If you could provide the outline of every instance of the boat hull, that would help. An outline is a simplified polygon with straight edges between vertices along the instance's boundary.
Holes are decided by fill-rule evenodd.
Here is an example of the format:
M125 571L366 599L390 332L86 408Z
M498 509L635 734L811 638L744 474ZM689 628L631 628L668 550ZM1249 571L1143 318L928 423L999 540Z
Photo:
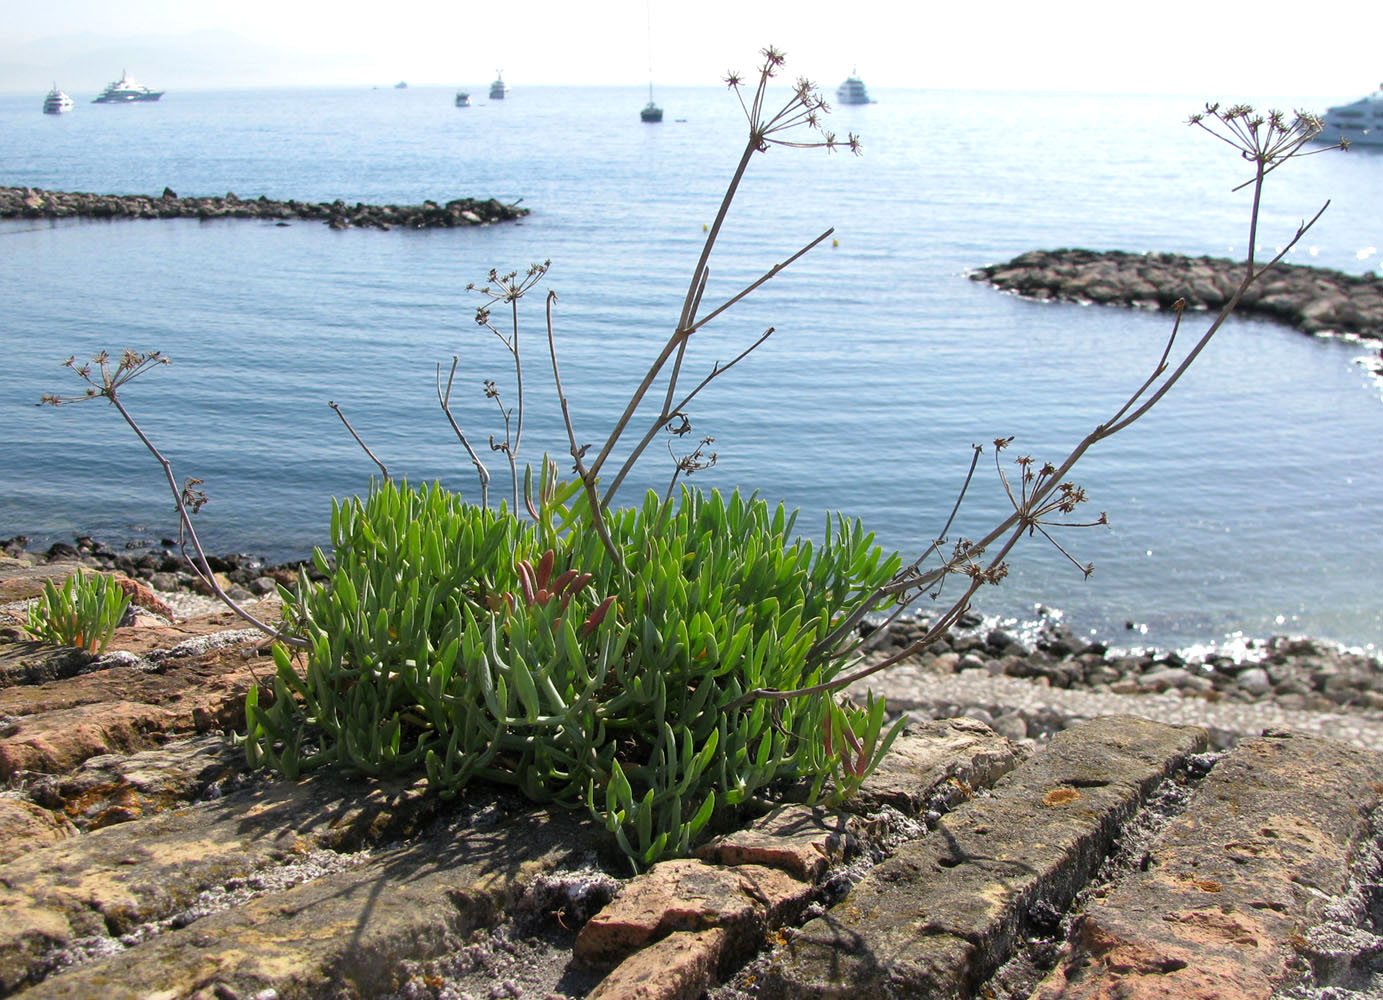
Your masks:
M841 105L864 105L873 103L862 80L856 77L850 77L837 88L836 95L837 103Z
M53 115L60 115L72 110L74 103L69 96L61 92L53 91L46 97L43 106L43 113Z
M1334 107L1327 110L1323 117L1323 129L1317 137L1321 141L1337 143L1343 140L1352 145L1383 145L1383 88L1373 94L1350 104Z
M164 92L151 92L144 93L121 93L103 94L94 99L92 103L121 104L128 103L157 101L162 97Z

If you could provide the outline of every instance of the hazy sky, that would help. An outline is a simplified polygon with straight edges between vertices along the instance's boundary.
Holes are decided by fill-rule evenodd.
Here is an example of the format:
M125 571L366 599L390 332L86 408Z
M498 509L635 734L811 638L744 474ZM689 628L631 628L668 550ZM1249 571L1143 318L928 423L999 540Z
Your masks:
M1317 0L1311 4L1104 0L980 0L974 3L720 0L523 0L477 3L460 0L313 0L69 0L45 4L15 0L0 26L0 88L44 87L58 73L97 73L87 90L114 77L122 67L155 87L225 86L307 82L478 85L500 68L514 85L638 83L648 78L651 13L653 76L663 84L714 84L729 68L751 70L756 50L771 42L788 53L790 71L832 88L855 67L873 91L892 87L1087 90L1225 97L1284 95L1356 97L1378 86L1379 64L1349 57L1351 31L1370 30L1359 0ZM214 29L224 36L185 37Z

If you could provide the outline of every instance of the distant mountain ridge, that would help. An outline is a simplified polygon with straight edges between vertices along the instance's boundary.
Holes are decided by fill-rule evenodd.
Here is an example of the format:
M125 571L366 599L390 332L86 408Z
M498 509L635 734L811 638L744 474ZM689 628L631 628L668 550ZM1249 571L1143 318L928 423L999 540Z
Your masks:
M0 39L0 92L12 93L44 91L56 81L79 102L90 99L124 70L149 86L167 91L274 86L384 83L407 71L393 58L354 52L306 53L291 48L292 41L259 41L229 30L206 30L174 35L121 37L87 32L16 42Z

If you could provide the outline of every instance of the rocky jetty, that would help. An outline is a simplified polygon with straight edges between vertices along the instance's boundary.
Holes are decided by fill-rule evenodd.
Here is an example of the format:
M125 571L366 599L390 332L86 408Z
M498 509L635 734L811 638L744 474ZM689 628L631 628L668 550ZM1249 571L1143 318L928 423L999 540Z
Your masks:
M1332 661L1318 649L1274 647L1257 676L1222 663L1129 662L1125 712L1064 721L1051 732L1005 735L978 718L916 719L855 797L837 807L804 805L801 788L783 787L699 847L694 858L666 860L635 876L592 818L477 785L446 801L420 784L319 773L295 782L248 770L233 740L251 686L271 697L262 639L227 612L161 621L178 596L136 583L138 612L101 657L32 643L17 625L23 601L47 580L119 560L146 581L179 579L163 553L121 554L84 539L49 551L0 556L0 668L0 928L0 996L208 1000L537 998L762 1000L873 995L1058 1000L1105 997L1363 999L1383 987L1383 752L1354 742L1248 723L1218 752L1205 728L1157 718L1159 701L1174 691L1189 706L1283 698L1280 655L1342 720L1372 709L1342 692L1372 690L1377 661ZM1102 675L1113 656L1055 626L1031 650L973 620L965 633L913 666L948 685L988 679L1051 692L1125 683ZM222 563L247 591L268 586L281 570L241 556ZM272 596L255 605L268 621L278 614Z
M1134 254L1121 251L1059 250L1027 252L1006 263L985 266L971 273L972 278L1033 299L1172 309L1180 299L1190 309L1219 310L1232 296L1243 276L1243 263L1222 258L1190 257L1167 253ZM1383 341L1383 280L1373 273L1356 276L1333 270L1280 263L1244 294L1237 311L1241 315L1265 318L1287 323L1307 333L1351 334Z
M58 192L26 187L0 187L0 218L50 218L141 219L194 218L201 220L228 218L278 221L303 220L323 221L333 228L446 228L481 225L514 220L528 214L528 209L494 200L458 199L441 204L428 200L419 205L349 205L340 199L329 203L272 200L263 196L247 200L228 192L224 197L179 197L167 187L160 196L116 195Z

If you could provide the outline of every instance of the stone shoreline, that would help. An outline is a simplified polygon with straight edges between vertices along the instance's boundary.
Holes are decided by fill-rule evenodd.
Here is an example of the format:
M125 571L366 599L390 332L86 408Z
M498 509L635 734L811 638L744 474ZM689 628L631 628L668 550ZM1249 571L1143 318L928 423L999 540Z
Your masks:
M1186 703L1173 712L1160 712L1207 725L1215 748L1229 747L1242 735L1300 713L1334 719L1346 729L1337 736L1383 751L1383 663L1378 655L1348 650L1326 641L1280 635L1249 642L1241 656L1218 651L1187 654L1177 650L1128 651L1078 635L1058 621L1046 625L1028 642L1003 628L987 626L981 616L972 612L961 620L960 627L917 656L866 681L877 693L886 695L892 708L923 718L969 717L980 720L1014 742L1043 743L1072 723L1095 714L1080 707L1108 696L1133 700L1159 695ZM94 569L122 574L156 591L160 614L179 618L222 611L225 607L209 596L167 538L163 547L120 551L87 536L54 544L42 552L27 551L27 537L0 539L0 553L35 566L81 564ZM248 554L231 554L207 557L222 589L239 602L275 597L278 585L293 586L301 569L316 579L321 575L310 560L272 565ZM922 636L926 621L895 622L886 636L873 638L871 656L882 658Z
M1243 263L1221 258L1184 256L1170 253L1135 254L1122 251L1093 251L1085 249L1033 250L1004 263L985 266L970 273L971 278L1032 299L1131 306L1169 310L1181 299L1189 309L1219 310L1231 297L1243 275ZM1373 273L1356 276L1334 270L1301 265L1279 264L1243 296L1236 314L1282 321L1310 334L1350 334L1373 340L1383 340L1383 280Z
M1123 714L1073 715L1051 732L1006 736L977 717L915 721L858 795L837 807L803 805L800 787L781 787L699 847L694 858L668 860L635 877L588 814L540 806L478 783L448 802L416 783L318 773L295 783L248 770L231 734L243 729L246 691L272 697L262 637L226 611L165 623L141 613L100 657L31 643L17 628L0 628L0 844L0 996L208 1000L451 1000L534 996L550 1000L786 1000L867 995L1062 1000L1126 997L1335 1000L1378 995L1383 985L1383 752L1303 732L1240 728L1217 754L1215 732L1156 714L1173 690L1185 706L1253 705L1245 668L1136 661L1127 667L1160 694L1101 695L1124 703ZM1112 656L1054 627L1031 650L975 622L911 666L939 698L974 681L1076 695L1104 684ZM0 555L0 611L79 567L120 562L148 581L179 582L167 552L113 553L83 538L48 554ZM1270 683L1278 666L1317 662L1321 693L1340 722L1372 711L1346 693L1373 687L1344 680L1326 651L1273 643L1262 663ZM293 570L228 556L217 571L248 595ZM128 580L140 606L166 616L174 597ZM1369 681L1380 669L1371 659L1342 672ZM1190 685L1166 671L1227 678ZM278 620L272 596L255 613Z
M27 187L0 187L0 218L43 218L142 219L192 218L203 220L226 218L272 220L286 224L286 220L324 221L332 228L447 228L480 225L516 220L528 214L529 209L491 199L457 199L441 204L428 200L419 205L348 205L340 199L330 203L271 200L263 196L246 200L228 192L224 197L179 197L166 186L161 196L98 194L59 192Z

